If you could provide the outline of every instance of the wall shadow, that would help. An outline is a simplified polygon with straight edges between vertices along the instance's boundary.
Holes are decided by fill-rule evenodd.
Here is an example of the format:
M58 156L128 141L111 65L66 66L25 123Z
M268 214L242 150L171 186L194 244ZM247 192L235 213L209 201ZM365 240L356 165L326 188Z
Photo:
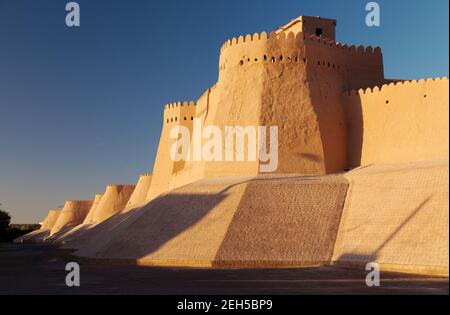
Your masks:
M362 109L362 105L361 96L357 95L349 96L345 95L346 100L342 102L344 105L344 110L346 118L347 134L347 168L352 169L361 166L362 151L363 141L364 125Z
M71 249L81 249L84 247L89 246L95 243L103 243L108 240L111 236L114 230L123 225L123 227L127 226L127 223L131 221L138 212L139 208L133 208L125 212L121 212L113 215L105 220L95 224L91 224L85 225L71 235L67 238L61 239L61 243L64 243L64 248Z
M61 228L61 230L57 232L52 235L50 235L46 238L45 239L46 242L55 242L62 237L71 230L77 226L78 225L68 225L70 226L65 226Z
M41 229L37 230L22 236L18 238L13 241L15 243L21 244L26 243L37 243L42 242L45 238L49 236L50 232L50 229L40 230Z
M115 231L112 238L104 248L102 248L100 256L107 258L139 259L147 256L158 250L165 244L193 226L203 219L211 210L224 200L227 195L222 193L214 194L191 194L171 193L161 196L145 205L137 212L134 220L124 228L120 223L120 230ZM113 221L120 221L124 215L128 213L118 215L103 224L111 230ZM208 242L199 238L198 242ZM102 227L96 227L97 230Z

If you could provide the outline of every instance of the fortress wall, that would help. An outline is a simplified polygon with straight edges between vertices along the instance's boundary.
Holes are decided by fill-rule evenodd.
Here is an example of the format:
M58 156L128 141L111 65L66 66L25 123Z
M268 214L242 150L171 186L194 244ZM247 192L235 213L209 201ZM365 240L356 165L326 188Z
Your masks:
M258 76L252 73L243 78L239 78L243 83L232 82L234 79L219 82L204 92L197 102L194 117L200 120L199 128L200 136L203 129L213 125L219 127L223 133L225 125L240 125L244 126L248 125L257 126L258 119L256 113L258 108L257 103L259 98L258 93L260 88L254 80L257 80ZM208 177L237 175L256 174L258 165L256 161L246 163L222 162L216 162L212 163L201 160L194 161L192 156L194 145L192 139L190 144L191 154L191 160L186 162L179 162L180 166L176 169L172 169L172 176L164 178L170 181L168 188L164 184L165 190L161 189L160 191L176 188L202 178ZM237 95L233 98L240 99L239 109L234 105L232 97L224 97L224 94L234 93L236 85L242 87L244 96ZM202 144L208 143L208 139L203 139ZM235 106L231 111L230 106ZM226 141L223 137L222 144ZM159 144L160 149L164 145ZM246 96L249 101L245 101Z
M94 200L94 201L84 221L83 220L83 224L91 224L95 213L95 211L101 199L102 195L103 194L96 194Z
M55 224L58 218L61 213L61 210L57 209L53 210L50 210L41 227L40 226L40 230L50 230Z
M448 206L449 198L448 186L449 176L448 161L446 162L420 162L398 165L388 165L367 167L355 170L346 175L350 182L340 227L332 261L338 264L350 265L354 264L364 266L369 262L380 262L382 271L400 271L443 275L448 276L449 258L449 210Z
M101 199L103 195L101 194L96 194L93 202L87 214L82 223L75 226L71 226L68 228L62 229L56 234L52 235L52 237L46 239L46 241L50 241L56 243L63 243L87 229L93 224L93 220L95 212Z
M60 243L71 249L76 248L76 244L84 243L95 234L95 228L111 217L99 222L95 222L94 217L103 195L99 194L96 197L87 217L82 224L76 226L68 230L65 230L59 233L51 239L54 242ZM147 194L150 183L148 179L149 177L151 181L151 174L145 174L140 177L140 181L137 182L140 188L136 187L129 200L131 199L138 188L138 195L134 195L137 202L140 198L145 198ZM102 208L104 209L109 207L111 213L115 212L114 207L119 210L124 199L126 199L126 195L121 199L113 193L114 189L111 189L111 194L105 197L109 200L108 204L103 203ZM122 212L131 211L135 208L137 208L135 202L131 205L126 207ZM114 205L114 198L116 198L117 205ZM128 190L125 194L129 194ZM97 215L101 215L98 212Z
M125 209L125 207L135 188L135 185L108 185L105 192L102 197L94 213L92 222L93 224L101 222Z
M189 134L192 138L193 128L193 123L195 116L196 108L196 104L192 101L190 102L177 103L176 106L179 106L179 109L175 109L179 116L178 123L175 119L175 125L186 127L189 131ZM173 171L171 175L176 173L185 168L186 161L182 160L180 161L173 161ZM174 139L170 139L170 143L172 144L176 141ZM172 161L170 156L167 157ZM173 128L173 126L168 125Z
M347 165L346 149L347 139L345 124L345 114L341 98L342 92L351 87L369 86L384 83L383 59L380 48L349 46L302 33L271 33L269 37L265 32L260 34L248 35L227 41L221 49L219 81L219 87L233 91L238 88L230 83L230 77L239 70L239 66L247 71L253 67L263 67L263 86L261 98L260 125L280 125L280 173L331 173L343 170ZM292 113L292 122L285 114ZM310 110L306 109L312 105L312 114Z
M448 159L449 153L449 120L449 95L448 78L400 82L364 90L354 91L348 96L344 96L348 120L349 140L349 166L353 167L361 165L397 163L426 160Z
M221 50L219 65L219 81L199 98L195 109L192 103L175 103L167 105L164 114L164 124L154 168L154 175L147 199L153 198L161 193L199 179L218 176L255 175L259 172L259 161L234 162L216 161L190 161L170 162L169 152L174 140L169 139L170 127L180 124L187 125L192 134L192 126L188 118L201 118L202 128L213 125L224 131L225 126L279 126L279 158L278 173L299 173L322 174L343 170L347 164L346 149L345 116L340 101L342 92L353 86L366 86L384 82L381 50L377 49L342 45L333 41L324 40L301 33L271 33L269 36L264 32L259 34L240 36L226 42ZM317 81L318 85L306 84L310 80ZM315 66L316 59L322 64ZM193 144L191 139L191 154L193 151ZM249 153L245 145L245 156ZM221 141L224 148L225 136ZM208 141L204 138L203 145Z
M172 175L169 185L168 190L171 190L188 184L205 177L205 163L202 161L195 161L193 156L194 148L194 141L193 137L195 132L192 127L191 131L190 150L190 159L184 162L181 162L183 167L178 168ZM217 109L215 101L216 100L217 92L221 90L216 88L218 84L215 84L204 92L197 101L194 118L200 121L199 125L202 130L206 126L205 122L208 117L214 116ZM201 131L199 133L201 137ZM202 141L207 141L206 139Z
M55 224L62 210L56 209L54 210L50 210L48 214L41 225L40 229L33 231L14 240L14 243L37 242L43 242L45 238L49 236L51 230Z
M91 228L92 224L85 224L83 223L78 225L62 229L62 230L48 238L45 239L46 242L50 242L60 244L65 244L70 240L77 237L81 234L83 234L83 233Z
M195 114L195 102L179 102L169 104L164 107L164 119L158 148L153 169L152 182L147 195L147 199L151 199L168 190L169 185L173 174L184 168L185 161L174 162L170 155L171 146L177 141L170 138L170 131L175 126L185 126L192 132L192 125Z
M201 119L204 126L216 126L221 130L222 136L222 143L221 147L225 148L226 135L225 130L226 126L240 126L244 127L248 126L257 127L259 124L259 117L261 98L263 91L263 83L264 70L261 66L262 59L251 67L245 67L239 62L255 56L250 56L249 49L262 52L264 49L264 41L258 41L254 43L248 40L244 43L244 38L240 36L239 40L241 44L221 54L219 64L223 62L226 64L225 68L219 72L219 78L218 82L211 90L209 94L204 94L198 107L197 116ZM200 164L203 171L203 176L207 178L219 176L255 176L258 172L258 160L250 161L246 158L245 161L235 162L236 156L234 155L233 161L225 161L225 153L223 149L221 156L221 161L204 161ZM248 157L248 147L245 142L243 153L245 157ZM236 138L233 135L233 145L235 148ZM204 143L208 142L205 138Z
M344 170L347 166L347 141L346 118L343 101L341 95L349 86L369 86L373 84L382 84L384 80L383 65L381 50L370 47L359 47L342 45L325 39L320 39L313 36L305 39L307 65L307 80L314 109L318 116L319 125L327 174Z
M103 222L91 230L96 233L89 233L91 240L81 245L75 254L83 257L113 259L125 259L148 264L193 265L210 266L226 232L244 190L246 178L225 181L204 180L174 190L158 197L133 213L122 213Z
M106 245L114 234L121 230L126 229L134 220L135 216L139 214L140 206L142 205L137 205L129 209L127 209L107 218L103 221L89 225L80 225L71 230L63 240L62 238L62 247L66 249L85 249L89 248L90 251L94 252Z
M292 33L288 34L280 33L276 38L272 33L271 38L266 45L266 50L269 57L269 61L263 63L265 73L263 87L263 93L261 101L260 125L279 126L279 161L277 173L326 174L326 167L318 115L311 97L310 88L307 83L308 73L308 62L305 42L301 32L295 38Z
M308 61L310 65L315 65L323 67L327 67L341 74L345 79L345 90L366 87L384 83L384 79L383 56L379 47L349 46L326 38L322 38L304 33L283 32L267 34L265 31L260 34L246 35L226 41L221 48L219 72L219 81L228 70L237 64L251 63L261 61L271 61L276 60L283 56L285 62L295 62L300 61L296 58L303 58L304 63ZM300 49L305 45L309 48L301 56L281 51L281 55L267 49L272 46L283 48L296 47Z
M323 163L323 153L316 113L314 111L306 82L306 71L305 48L303 35L295 37L292 32L287 35L271 33L269 36L264 33L244 36L227 41L221 51L220 62L222 66L219 76L218 88L217 112L215 122L224 125L278 126L279 152L277 173L298 173L321 174L325 173L325 167ZM243 166L238 173L250 175L260 173L259 162L246 164L244 163L215 163L209 168L218 167L210 173L217 174L222 169L223 173L233 174L237 171L236 166Z
M215 257L215 265L222 266L256 266L260 267L283 266L298 266L322 264L327 264L331 259L343 207L348 184L342 176L315 177L297 176L271 176L254 179L248 183L242 198L231 222L224 239Z
M81 201L66 201L64 206L56 222L51 230L50 236L54 235L60 231L64 228L66 228L78 225L82 223L87 215L89 210L93 204L93 200L85 200Z
M370 46L366 47L362 46L357 47L353 45L349 46L331 41L313 37L307 41L310 54L311 65L316 65L318 68L325 67L338 72L343 78L345 90L354 88L358 88L372 86L385 83L384 73L383 56L380 47L374 48Z
M102 222L85 233L90 236L83 241L77 240L68 246L79 250L74 254L82 257L131 261L146 265L197 266L299 266L329 263L331 258L348 183L342 176L319 177L287 176L267 175L269 176L206 179L178 188L154 199L140 209L130 213L121 213Z
M140 176L133 192L127 203L126 208L128 208L140 203L146 200L148 192L150 188L152 179L152 175L149 173L147 173Z

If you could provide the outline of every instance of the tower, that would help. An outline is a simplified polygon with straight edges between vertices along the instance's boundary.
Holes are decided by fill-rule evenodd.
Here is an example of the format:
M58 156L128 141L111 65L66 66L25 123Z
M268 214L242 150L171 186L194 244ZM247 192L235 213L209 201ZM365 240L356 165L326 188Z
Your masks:
M283 26L278 29L276 33L285 32L293 32L294 34L301 33L312 35L316 35L317 37L321 37L326 38L330 40L336 40L336 27L337 23L336 20L332 19L321 18L321 17L300 16Z

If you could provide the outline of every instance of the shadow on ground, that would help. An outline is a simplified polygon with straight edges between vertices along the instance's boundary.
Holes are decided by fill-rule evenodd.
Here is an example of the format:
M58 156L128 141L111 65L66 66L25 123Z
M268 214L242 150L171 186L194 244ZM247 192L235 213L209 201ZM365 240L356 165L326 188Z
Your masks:
M362 269L349 269L334 267L315 267L296 269L195 269L147 267L126 265L109 265L80 262L81 276L81 287L70 288L65 285L65 264L70 261L70 250L61 250L54 246L34 244L0 244L0 294L236 294L240 295L289 294L449 294L448 278L438 278L390 273L381 273L381 287L367 287L365 283L366 271Z

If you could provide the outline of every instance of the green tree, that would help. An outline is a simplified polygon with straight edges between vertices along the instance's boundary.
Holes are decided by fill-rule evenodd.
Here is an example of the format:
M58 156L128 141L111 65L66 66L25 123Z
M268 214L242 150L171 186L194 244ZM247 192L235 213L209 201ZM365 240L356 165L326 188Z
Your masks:
M5 242L11 242L15 239L21 236L29 233L40 228L40 225L36 224L26 225L10 225L11 218L10 214L6 211L5 211L0 208L0 243ZM1 202L0 206L2 206Z
M9 241L10 227L11 216L10 216L8 212L5 211L0 208L0 241L1 242ZM0 207L2 206L1 202L0 204Z
M0 211L0 232L4 232L5 231L9 228L11 217L8 212L4 211L1 208Z

